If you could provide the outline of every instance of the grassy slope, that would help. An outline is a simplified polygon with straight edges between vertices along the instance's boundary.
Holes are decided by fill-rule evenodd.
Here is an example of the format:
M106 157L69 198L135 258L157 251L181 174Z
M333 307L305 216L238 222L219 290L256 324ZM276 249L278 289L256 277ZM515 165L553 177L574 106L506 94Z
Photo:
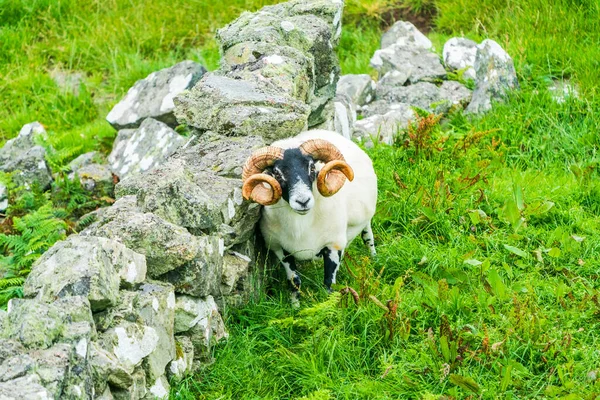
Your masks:
M369 262L361 245L354 244L346 260L353 275L343 269L339 281L356 289L364 298L357 306L348 298L340 308L336 295L328 299L320 287L321 266L304 268L305 311L298 313L288 308L284 282L275 283L270 295L240 310L226 310L231 339L215 348L216 363L174 387L173 398L397 398L431 398L442 394L463 398L477 387L483 398L561 398L593 398L600 393L600 384L587 378L589 372L600 368L599 338L600 306L598 291L600 190L597 158L600 104L596 99L600 50L600 9L597 3L563 1L437 0L439 12L433 37L439 50L447 37L462 33L474 39L495 38L514 56L523 90L485 116L471 121L458 114L431 130L431 139L417 152L413 141L392 148L380 146L370 151L380 179L380 203L374 226L380 256ZM218 58L211 32L245 10L275 1L230 0L225 7L203 1L121 1L101 2L0 0L0 132L5 139L14 136L22 124L37 118L51 129L56 147L65 151L58 165L91 148L105 149L113 133L101 117L135 80L185 57L203 61L215 68ZM368 59L378 44L378 17L387 0L353 1L339 52L344 72L369 72ZM571 77L579 83L586 100L554 104L543 88L552 77ZM58 89L46 72L55 66L87 73L86 90L77 98ZM371 295L398 303L395 317L367 298Z

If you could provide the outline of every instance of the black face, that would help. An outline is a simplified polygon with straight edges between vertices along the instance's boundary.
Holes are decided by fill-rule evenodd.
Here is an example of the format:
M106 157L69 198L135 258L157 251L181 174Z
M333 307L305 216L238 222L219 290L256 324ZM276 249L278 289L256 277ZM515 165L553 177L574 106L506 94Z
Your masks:
M314 206L314 198L312 194L313 183L316 177L315 163L312 157L305 155L298 149L288 149L284 151L283 159L276 161L272 168L270 173L279 183L282 189L282 196L284 200L288 202L293 210L301 214L307 213Z

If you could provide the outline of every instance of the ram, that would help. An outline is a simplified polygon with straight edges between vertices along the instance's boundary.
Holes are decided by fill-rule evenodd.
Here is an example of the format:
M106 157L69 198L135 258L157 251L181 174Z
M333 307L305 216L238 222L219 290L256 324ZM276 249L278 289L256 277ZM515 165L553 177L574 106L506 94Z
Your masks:
M297 303L301 281L296 271L295 260L308 260L322 257L324 261L324 284L329 292L336 281L336 275L345 249L358 234L362 233L362 238L374 257L376 253L371 225L377 202L377 178L369 156L353 142L336 133L322 130L311 130L292 138L278 141L267 147L255 151L248 159L243 169L243 197L263 205L260 229L267 245L278 257L285 269L292 291L292 302Z

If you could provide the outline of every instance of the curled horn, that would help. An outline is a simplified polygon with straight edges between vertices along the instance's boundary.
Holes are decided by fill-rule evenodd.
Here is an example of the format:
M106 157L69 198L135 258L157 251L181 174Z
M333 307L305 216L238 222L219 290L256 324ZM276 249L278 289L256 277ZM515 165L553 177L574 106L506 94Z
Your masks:
M282 190L280 184L271 176L263 173L265 169L273 165L277 159L283 159L283 151L277 147L270 146L255 151L248 159L243 167L242 180L243 181L242 192L243 197L248 200L250 199L265 206L275 204L282 197Z
M322 139L312 139L305 142L300 146L300 150L305 154L312 156L315 161L321 161L325 163L323 167L319 172L317 179L317 187L322 196L327 197L331 196L338 192L342 187L347 179L351 181L354 179L354 173L352 169L346 162L342 154L334 145L327 141Z

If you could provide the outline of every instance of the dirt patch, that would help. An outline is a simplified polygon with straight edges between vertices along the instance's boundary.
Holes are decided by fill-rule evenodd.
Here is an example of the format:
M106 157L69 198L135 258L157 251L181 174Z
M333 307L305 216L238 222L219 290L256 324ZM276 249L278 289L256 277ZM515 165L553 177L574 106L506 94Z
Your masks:
M420 31L425 34L429 33L434 28L434 21L436 14L436 9L434 6L428 7L418 11L415 11L404 5L398 5L398 7L385 12L382 16L383 21L382 24L384 29L388 28L396 22L401 20L411 22Z

